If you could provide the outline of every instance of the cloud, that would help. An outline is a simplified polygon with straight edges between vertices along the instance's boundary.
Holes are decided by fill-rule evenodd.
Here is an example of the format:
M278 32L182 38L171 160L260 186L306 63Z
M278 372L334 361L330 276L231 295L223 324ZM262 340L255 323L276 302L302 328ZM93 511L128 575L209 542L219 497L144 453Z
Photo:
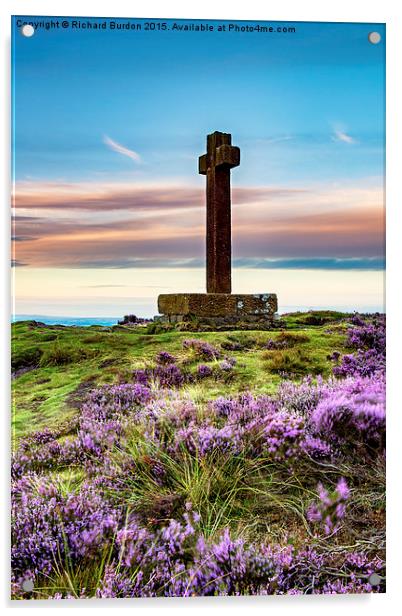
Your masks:
M28 265L29 264L16 259L12 259L11 262L11 267L23 267Z
M194 266L193 259L198 259L201 266L205 253L205 228L202 220L197 225L181 226L179 221L172 219L168 225L155 221L153 225L142 228L136 221L118 221L109 224L80 227L75 227L73 221L62 233L56 221L55 233L52 229L52 221L43 227L43 235L39 240L15 244L16 257L37 267L96 267L100 268L117 267L163 267L169 259L169 267L185 267ZM233 224L233 255L235 259L303 259L326 258L330 259L373 258L382 255L384 251L383 220L382 211L373 211L368 208L357 211L328 212L324 215L302 216L296 214L292 217L272 220L267 212L265 222L261 222L261 216L256 220L250 217L246 224Z
M283 269L290 270L338 270L381 271L385 269L385 257L349 258L331 258L323 257L321 258L264 259L258 258L234 258L233 263L233 269L258 269L279 270ZM107 267L113 269L120 269L167 268L171 269L184 268L205 268L205 259L188 259L184 260L172 259L165 259L161 260L151 258L143 259L133 259L127 258L114 261L90 261L79 265L91 268ZM128 287L131 285L88 285L88 288Z
M294 269L298 270L303 269L336 270L367 270L372 271L383 270L385 267L385 261L384 257L355 258L330 258L325 257L321 258L305 258L283 259L234 259L234 267L242 268L265 269Z
M93 285L81 285L81 288L126 288L130 286L131 285L115 284L95 284Z
M256 139L255 141L256 143L265 144L272 144L292 140L294 139L294 136L290 135L284 135L280 136L276 136L264 138Z
M343 130L342 131L339 127L334 129L334 134L332 137L333 140L343 142L349 144L354 144L358 143L356 139L349 135Z
M379 256L377 257L331 258L326 257L308 258L308 257L276 259L255 257L233 259L233 269L284 270L306 270L357 271L383 271L385 267L385 257ZM205 268L205 258L198 258L179 259L173 258L156 259L151 257L139 259L129 257L102 259L95 257L92 259L79 261L68 266L73 269L79 268L90 269L184 269ZM97 284L93 285L81 285L81 288L130 288L134 285L118 284ZM18 262L13 265L27 265L28 264Z
M141 258L120 257L122 258L112 258L107 260L97 259L92 259L76 263L75 266L80 268L95 269L154 269L167 268L176 269L199 268L205 267L205 259L201 258L183 258L185 259L169 258L158 259L153 257Z
M133 160L137 163L141 163L141 158L139 154L133 150L131 150L123 146L106 135L103 136L103 142L112 150L123 155L128 157Z
M21 242L32 241L38 239L37 237L31 236L12 236L11 240L15 242Z
M19 261L32 267L98 268L204 267L205 247L205 202L204 189L190 186L121 184L18 182L15 190L14 203L18 212L14 225L14 236L24 239L14 244L14 255ZM368 178L357 185L330 186L314 185L307 187L240 187L233 190L232 199L233 257L239 265L251 259L255 268L310 267L308 260L315 260L311 267L325 269L378 269L380 265L374 261L384 254L384 219L382 187L375 185Z
M81 210L97 212L123 210L139 212L144 210L164 212L176 209L200 209L205 207L205 187L179 186L168 184L151 185L134 183L87 183L39 182L19 181L16 186L13 196L13 207L30 210L34 209ZM264 187L242 187L234 188L232 192L232 204L247 204L259 202L275 201L276 199L289 198L307 193L305 188L294 188L262 186ZM25 220L30 218L24 215Z
M36 216L26 216L12 215L12 222L20 222L27 221L31 222L33 221L38 222L43 219Z

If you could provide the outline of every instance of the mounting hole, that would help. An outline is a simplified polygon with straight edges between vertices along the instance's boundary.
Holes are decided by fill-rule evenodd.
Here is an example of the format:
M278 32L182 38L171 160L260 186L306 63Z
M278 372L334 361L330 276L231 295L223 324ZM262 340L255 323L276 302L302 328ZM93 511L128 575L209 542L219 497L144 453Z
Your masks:
M22 26L21 31L22 35L26 37L31 37L34 35L35 31L34 27L33 26L29 24L26 24Z
M379 33L374 31L369 33L368 38L369 42L373 44L378 44L381 40L381 36Z
M381 576L376 573L372 573L368 578L368 581L371 586L376 586L380 585L381 581Z
M34 583L31 579L27 579L22 582L22 589L26 592L32 592L34 588Z

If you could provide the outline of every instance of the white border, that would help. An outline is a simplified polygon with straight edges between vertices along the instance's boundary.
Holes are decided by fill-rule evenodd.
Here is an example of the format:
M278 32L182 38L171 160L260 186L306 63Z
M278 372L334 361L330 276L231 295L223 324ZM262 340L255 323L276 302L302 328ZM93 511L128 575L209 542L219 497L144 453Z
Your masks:
M234 612L252 608L257 614L273 610L305 616L338 614L341 609L346 614L362 611L368 615L377 615L385 609L387 614L398 605L398 592L402 575L401 558L401 521L402 502L399 470L402 429L402 411L398 389L402 367L401 350L401 286L400 277L402 223L401 182L402 109L401 90L402 26L402 3L392 0L363 1L339 0L328 2L309 0L281 0L275 3L264 3L260 0L250 0L236 5L233 0L204 0L195 5L179 0L151 0L141 3L127 0L99 1L81 0L35 0L3 0L0 10L0 28L2 59L0 66L2 91L6 94L1 117L3 140L3 146L0 150L0 169L3 189L1 258L3 348L8 349L9 325L9 215L9 153L10 149L9 90L10 14L31 15L106 16L267 20L292 21L386 22L387 26L387 303L388 325L388 460L387 483L388 510L387 595L293 597L144 600L118 600L55 602L8 602L9 551L8 530L9 525L8 494L9 413L9 352L2 353L0 370L2 399L3 441L4 458L1 467L4 492L1 499L3 516L0 537L5 540L1 555L0 583L2 602L5 608L14 610L58 608L75 609L79 612L90 609L133 609L151 613L157 612L172 613L189 609L198 614L206 610L228 610Z

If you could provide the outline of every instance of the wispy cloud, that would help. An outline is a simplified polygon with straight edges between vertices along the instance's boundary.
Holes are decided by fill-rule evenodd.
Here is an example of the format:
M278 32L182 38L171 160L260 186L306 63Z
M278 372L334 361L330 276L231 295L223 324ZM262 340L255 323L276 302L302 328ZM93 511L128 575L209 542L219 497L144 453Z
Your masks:
M137 163L141 163L141 158L139 154L135 151L129 149L115 141L106 135L103 136L103 142L112 150L129 158L133 160Z
M15 188L14 203L18 215L14 222L14 255L21 263L36 267L109 268L175 267L180 268L195 267L203 262L205 250L205 202L204 189L190 186L110 184L69 184L18 182ZM334 186L320 185L296 188L284 186L240 187L233 190L233 257L245 266L251 258L254 268L379 269L382 264L374 259L382 257L384 251L383 188L366 180L364 186Z
M234 267L243 268L270 269L294 269L298 270L303 269L338 270L361 270L365 271L382 270L385 268L385 257L335 258L320 257L316 258L271 259L259 259L255 258L243 259L234 259Z
M287 141L294 139L295 138L291 135L281 135L277 136L274 136L265 138L257 139L256 142L262 144L272 144Z
M29 264L16 259L12 259L11 262L11 266L14 267L23 267L28 265Z
M334 133L332 137L333 141L342 142L349 144L355 144L359 142L344 130L338 127L334 127Z
M38 239L38 238L31 236L27 236L13 235L11 238L12 241L15 242L32 241Z
M22 181L17 183L13 197L13 205L17 208L36 210L48 209L65 210L84 210L93 212L123 210L139 212L144 210L165 212L169 210L180 209L200 209L205 207L204 187L176 186L167 184L153 185L147 185L116 183L86 183L32 182ZM233 189L233 201L237 204L248 204L252 202L264 202L284 198L289 198L309 192L302 188L274 187L240 187Z
M93 285L80 285L81 288L125 288L129 287L129 285L117 284L95 284Z

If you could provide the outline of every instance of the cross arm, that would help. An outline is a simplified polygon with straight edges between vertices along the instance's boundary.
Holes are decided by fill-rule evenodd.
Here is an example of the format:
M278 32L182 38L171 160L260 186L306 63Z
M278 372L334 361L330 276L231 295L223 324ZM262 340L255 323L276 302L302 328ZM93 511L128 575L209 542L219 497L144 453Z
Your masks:
M199 174L207 175L208 169L223 167L227 170L240 165L240 148L236 146L231 146L231 135L226 133L216 131L207 137L207 152L199 157Z
M207 173L207 155L205 154L199 157L199 174L206 175Z
M226 144L224 144L216 148L216 166L226 166L232 168L240 165L240 151L239 147Z

